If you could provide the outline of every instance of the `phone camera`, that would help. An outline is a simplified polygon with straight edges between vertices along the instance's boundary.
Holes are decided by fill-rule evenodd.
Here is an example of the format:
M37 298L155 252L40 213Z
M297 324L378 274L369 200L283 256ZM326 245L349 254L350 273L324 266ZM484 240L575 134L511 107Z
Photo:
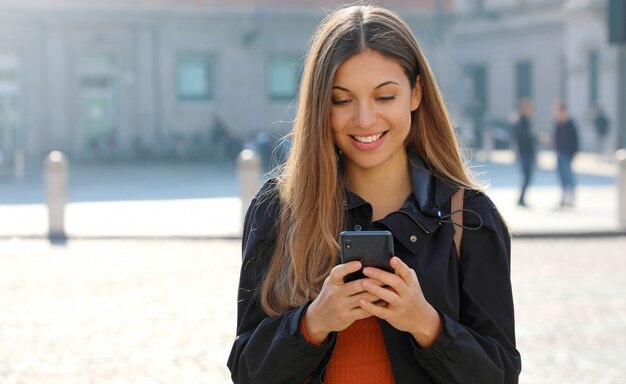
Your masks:
M352 244L351 240L346 240L345 245L346 248L349 249L351 248Z

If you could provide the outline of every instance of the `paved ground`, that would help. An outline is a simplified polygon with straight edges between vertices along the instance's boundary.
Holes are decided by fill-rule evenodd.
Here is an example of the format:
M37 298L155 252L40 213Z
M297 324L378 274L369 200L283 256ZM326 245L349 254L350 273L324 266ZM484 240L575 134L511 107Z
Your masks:
M523 357L523 373L521 382L530 384L567 383L626 383L626 278L626 239L595 238L586 240L567 239L559 240L516 240L513 244L513 254L512 277L516 310L518 345Z
M159 241L149 242L105 241L69 242L66 247L49 245L43 241L14 241L0 242L0 371L0 383L48 384L127 383L227 383L225 363L234 336L236 295L239 263L239 242L175 242Z
M240 255L238 241L71 241L65 246L52 246L42 240L0 240L0 382L4 384L193 383L229 383L225 362L234 334L236 290ZM514 240L512 275L516 305L518 343L524 365L521 383L530 384L625 383L626 376L626 237L558 240Z

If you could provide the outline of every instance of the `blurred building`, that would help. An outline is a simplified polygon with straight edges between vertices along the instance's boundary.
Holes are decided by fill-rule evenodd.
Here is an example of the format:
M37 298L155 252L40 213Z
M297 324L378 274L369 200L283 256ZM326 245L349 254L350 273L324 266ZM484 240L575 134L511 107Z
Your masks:
M595 131L593 127L591 106L596 102L601 102L605 107L612 125L612 138L616 137L617 112L621 107L617 106L618 53L617 48L608 44L608 35L606 8L608 0L456 0L455 5L456 21L453 27L455 58L458 64L462 66L459 80L463 87L459 92L466 99L460 103L465 106L464 115L470 126L499 127L506 123L507 114L515 109L516 101L522 97L531 97L535 102L534 129L551 134L553 126L551 108L554 101L559 98L567 102L569 111L578 124L583 149L590 150L595 149Z
M304 56L313 30L327 11L338 6L335 1L177 0L107 1L85 0L0 0L0 148L6 156L23 149L29 159L38 159L49 150L60 149L75 158L130 157L148 153L153 154L184 153L199 142L210 142L214 123L219 119L231 135L245 137L264 130L285 131L294 116L294 102ZM388 1L387 5L404 13L428 46L435 45L432 11L435 7L434 0L406 1Z
M267 129L276 136L289 129L294 113L299 76L312 31L329 9L335 8L340 1L236 0L0 0L0 153L0 163L9 164L14 153L22 152L30 162L38 162L47 151L61 149L76 159L180 155L210 147L216 122L231 135L244 139ZM483 127L502 125L521 95L535 98L537 106L536 128L549 131L551 127L550 104L557 97L567 100L585 135L591 134L589 112L592 101L603 101L611 119L615 120L616 53L606 43L605 0L393 0L377 2L399 12L409 22L433 65L456 123L466 138L481 146Z

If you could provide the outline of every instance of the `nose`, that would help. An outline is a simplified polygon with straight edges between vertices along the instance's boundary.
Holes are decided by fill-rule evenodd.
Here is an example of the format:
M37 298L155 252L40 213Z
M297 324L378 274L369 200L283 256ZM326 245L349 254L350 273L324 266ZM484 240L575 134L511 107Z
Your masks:
M372 106L367 103L360 103L355 117L355 123L357 127L363 129L367 129L371 127L375 123L376 117L375 112Z

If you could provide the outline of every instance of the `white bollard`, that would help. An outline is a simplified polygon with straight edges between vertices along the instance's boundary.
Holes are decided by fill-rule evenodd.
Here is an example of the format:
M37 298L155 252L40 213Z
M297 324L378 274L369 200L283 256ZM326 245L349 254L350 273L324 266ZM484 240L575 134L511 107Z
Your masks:
M261 178L261 162L260 158L253 150L245 149L239 155L237 159L238 176L241 205L241 222L243 223L245 216L245 214L252 200L258 191Z
M69 163L67 158L62 152L54 151L47 155L44 161L44 179L48 212L49 233L48 235L50 239L62 239L66 238L64 226L65 212L65 208L67 201L67 196L69 173Z
M615 153L615 157L617 161L618 169L617 191L618 195L618 215L619 221L622 226L626 226L626 149L620 149Z

